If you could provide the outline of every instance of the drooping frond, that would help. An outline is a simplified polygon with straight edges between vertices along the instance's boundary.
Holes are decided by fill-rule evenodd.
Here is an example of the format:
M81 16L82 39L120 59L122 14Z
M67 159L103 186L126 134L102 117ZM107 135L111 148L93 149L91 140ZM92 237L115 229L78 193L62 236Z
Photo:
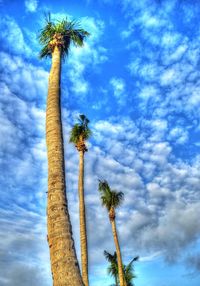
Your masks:
M80 27L80 23L74 20L72 21L68 21L67 18L60 21L53 22L49 13L47 17L46 15L46 22L44 27L40 32L39 37L39 41L40 43L43 47L40 53L40 58L51 56L54 48L56 45L60 48L62 53L62 57L64 57L68 55L70 44L73 43L77 46L83 47L84 40L89 34L88 32L81 28Z
M105 206L108 211L113 207L114 209L120 206L124 198L124 196L123 192L118 192L114 190L111 190L109 186L107 181L100 181L99 179L99 189L102 205Z
M82 114L83 115L79 115L79 122L75 124L71 131L70 136L70 142L76 144L81 140L83 141L88 140L92 133L88 126L89 122L89 121L86 116Z

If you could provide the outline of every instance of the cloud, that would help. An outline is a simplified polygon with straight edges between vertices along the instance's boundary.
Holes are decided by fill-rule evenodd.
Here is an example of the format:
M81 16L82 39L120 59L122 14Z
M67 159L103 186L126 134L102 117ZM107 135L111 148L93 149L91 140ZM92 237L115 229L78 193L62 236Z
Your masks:
M132 58L127 66L132 76L138 78L138 91L141 111L151 108L154 116L165 116L174 112L183 113L187 116L189 115L198 118L198 114L195 114L195 109L199 107L198 95L199 93L199 79L196 74L197 64L199 57L197 53L197 44L199 40L199 30L192 34L188 31L187 33L182 32L183 30L179 29L173 17L174 7L177 5L171 1L159 4L155 1L148 10L145 7L151 2L147 1L143 1L139 4L128 1L123 1L125 15L128 19L128 29L125 30L127 36L123 38L125 43L127 43L127 51L129 51ZM182 3L180 7L183 13L190 8L187 18L181 17L181 25L187 30L188 25L187 20L194 22L190 25L194 25L198 12L195 10L196 6ZM133 16L137 13L137 17ZM176 16L179 17L179 12Z
M114 97L116 98L118 105L125 105L126 103L126 89L125 91L126 86L125 82L122 78L118 78L114 77L110 79L110 85L112 86Z
M31 54L31 50L27 45L25 42L23 33L21 29L17 23L12 17L5 15L6 16L3 15L1 19L0 26L1 33L0 37L1 43L1 47L4 51L8 51L13 53L19 55L27 56Z
M33 66L32 64L26 64L24 60L20 57L16 56L11 56L6 53L2 52L0 53L1 65L1 71L4 66L8 66L6 70L4 68L4 83L8 86L12 93L17 94L21 94L21 90L23 85L23 96L26 100L31 101L36 100L45 103L45 99L47 92L47 87L48 73L42 68Z
M196 271L195 270L195 274L199 274L200 266L200 253L196 253L195 255L191 255L191 253L187 258L186 262L190 268L191 266L193 270L194 268Z
M38 7L38 1L36 0L25 0L25 3L26 11L31 12L31 13L36 12L36 11Z
M0 249L1 256L2 258L0 262L0 277L1 285L13 285L14 282L17 285L23 285L39 283L41 285L47 286L49 281L50 273L48 265L48 254L47 243L43 234L43 230L45 227L45 219L44 214L39 216L39 214L13 204L12 210L2 209L0 218L1 226L0 236L2 241ZM5 265L9 264L9 268Z
M2 285L11 285L15 284L22 285L32 284L35 280L41 285L48 285L50 274L48 259L49 261L46 237L45 217L46 183L47 178L46 167L46 148L44 138L44 134L45 112L43 108L44 98L46 91L47 73L41 68L25 63L21 57L17 56L12 56L2 52L0 55L1 61L1 68L7 66L6 70L4 69L1 86L0 120L1 124L0 131L2 135L1 141L0 164L1 171L0 180L2 188L0 192L2 198L0 203L1 211L1 229L0 234L2 242L0 250L3 258L1 262L0 280ZM7 266L9 263L9 271ZM38 98L39 93L41 97Z
M85 76L86 70L89 66L95 72L98 67L107 60L106 49L102 46L98 44L103 34L104 29L104 25L103 21L89 17L80 19L81 24L84 29L90 33L90 35L82 48L71 46L71 52L70 56L67 61L68 65L68 77L72 83L71 90L73 93L78 95L80 94L84 95L88 94L91 89L91 87Z

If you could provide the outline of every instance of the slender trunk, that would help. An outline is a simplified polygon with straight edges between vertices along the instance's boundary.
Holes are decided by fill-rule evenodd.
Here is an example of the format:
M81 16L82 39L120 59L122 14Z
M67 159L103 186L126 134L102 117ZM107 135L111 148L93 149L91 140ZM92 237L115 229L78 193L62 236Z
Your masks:
M50 251L51 268L54 286L83 286L81 275L75 251L74 242L72 236L72 232L68 209L66 194L65 179L64 153L63 142L60 103L60 84L61 62L61 53L58 47L55 47L52 57L52 65L49 77L49 82L46 117L46 137L48 161L48 192L47 215L48 240Z
M120 248L118 238L116 227L115 219L112 219L111 222L113 235L116 249L117 256L118 270L119 278L119 282L120 286L124 286L124 280L123 269L123 265L122 261Z
M79 179L78 183L79 201L79 207L80 227L80 234L81 254L82 275L83 281L85 286L89 286L88 275L88 257L87 242L86 223L85 209L84 194L84 151L80 150L82 151L79 151Z

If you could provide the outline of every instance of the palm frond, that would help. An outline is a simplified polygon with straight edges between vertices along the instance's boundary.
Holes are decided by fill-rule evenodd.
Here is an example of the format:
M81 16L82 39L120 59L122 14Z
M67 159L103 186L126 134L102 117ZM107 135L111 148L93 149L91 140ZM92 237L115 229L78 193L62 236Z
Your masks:
M117 261L117 255L115 251L113 255L108 252L105 250L104 249L104 254L105 258L109 261L107 262L112 262L110 263L115 262Z
M49 49L48 45L45 45L40 52L39 57L40 58L45 58L50 56L51 55L51 51Z
M112 191L111 200L112 200L111 205L112 203L112 207L116 208L120 206L122 203L124 198L124 194L125 193L121 192Z
M99 181L99 191L103 193L107 191L110 191L110 188L108 182L105 180L101 181L100 179Z
M106 251L104 251L104 255L106 259L107 259L110 264L107 269L109 275L113 276L115 280L115 285L118 285L118 272L117 255L115 251L113 255Z
M132 260L131 260L127 266L124 265L124 274L127 284L127 286L134 286L133 279L135 279L137 277L134 272L134 270L133 263L139 260L139 256L134 257Z

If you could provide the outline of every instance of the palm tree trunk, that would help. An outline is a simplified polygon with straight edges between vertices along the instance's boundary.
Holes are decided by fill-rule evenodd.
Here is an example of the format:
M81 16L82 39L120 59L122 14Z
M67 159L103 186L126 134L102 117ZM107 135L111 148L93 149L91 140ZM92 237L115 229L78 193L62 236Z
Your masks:
M115 219L113 219L112 221L111 219L112 230L115 244L117 256L118 270L119 278L119 282L120 286L124 286L124 280L123 269L123 265L122 261L120 248L118 238L116 227Z
M78 183L79 199L79 207L80 227L80 234L81 254L82 275L83 281L85 286L89 286L88 275L88 257L87 242L86 223L85 209L84 194L84 151L80 150L82 151L79 151L79 179Z
M61 53L59 48L55 46L52 56L52 65L49 77L49 81L46 116L46 137L48 161L48 192L47 215L47 222L48 234L47 239L49 244L50 252L51 267L54 286L83 286L82 280L74 246L74 242L72 236L72 232L67 203L65 181L64 151L63 142L61 117L60 104L60 84L61 62Z

